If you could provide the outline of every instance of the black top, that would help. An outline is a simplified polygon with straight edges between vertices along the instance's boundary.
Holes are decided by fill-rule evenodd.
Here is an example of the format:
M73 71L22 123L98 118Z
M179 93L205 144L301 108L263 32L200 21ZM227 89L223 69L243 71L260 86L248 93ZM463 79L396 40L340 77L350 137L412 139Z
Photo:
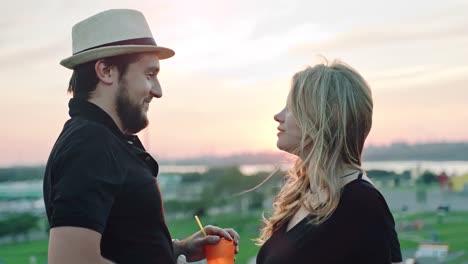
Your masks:
M44 198L47 216L51 228L62 226L70 226L87 228L102 233L101 252L103 257L119 264L130 263L174 263L172 243L165 221L162 200L157 182L158 164L145 150L137 137L124 135L118 128L109 115L96 105L84 100L71 99L69 105L71 119L67 121L51 152L46 168L44 179Z
M320 225L312 225L307 222L314 217L310 215L286 232L287 224L278 229L261 248L257 258L257 264L319 263L324 264L347 263L360 263L379 264L402 261L400 247L394 225L394 220L383 196L368 182L362 179L356 179L345 186L337 208L330 218Z

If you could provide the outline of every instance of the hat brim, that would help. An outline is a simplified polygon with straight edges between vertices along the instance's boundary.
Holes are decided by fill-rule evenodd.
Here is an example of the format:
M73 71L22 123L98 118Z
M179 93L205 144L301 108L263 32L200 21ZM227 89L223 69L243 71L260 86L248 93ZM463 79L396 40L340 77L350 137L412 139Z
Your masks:
M146 52L154 52L160 60L169 58L174 56L175 52L171 49L163 47L158 46L146 45L124 45L120 46L112 46L97 48L82 52L62 60L60 63L63 66L70 69L74 69L78 65L88 62L109 57L120 55L137 53Z

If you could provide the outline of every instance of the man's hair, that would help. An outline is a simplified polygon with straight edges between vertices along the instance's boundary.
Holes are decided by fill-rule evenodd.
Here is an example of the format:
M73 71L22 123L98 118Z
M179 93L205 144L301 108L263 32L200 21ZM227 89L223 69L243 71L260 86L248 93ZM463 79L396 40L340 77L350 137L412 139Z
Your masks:
M74 98L84 99L86 100L90 99L92 94L95 90L99 80L95 71L95 64L97 60L89 62L79 65L73 69L73 73L70 79L69 83L68 92L73 94ZM119 73L119 80L125 75L128 65L139 60L142 55L138 53L136 54L128 54L105 58L103 59L108 66L115 66Z

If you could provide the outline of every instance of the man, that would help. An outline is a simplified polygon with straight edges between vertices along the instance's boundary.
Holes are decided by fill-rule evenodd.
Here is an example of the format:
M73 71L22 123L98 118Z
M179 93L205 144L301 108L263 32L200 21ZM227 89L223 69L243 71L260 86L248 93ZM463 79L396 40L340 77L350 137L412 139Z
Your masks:
M203 245L217 243L221 237L231 240L237 245L239 237L235 230L209 226L205 227L206 238L199 231L183 241L172 241L165 221L162 201L157 182L158 164L145 150L136 134L148 125L147 111L151 100L163 96L157 76L160 68L159 60L174 56L174 50L157 46L143 15L136 10L109 10L93 16L75 25L72 30L73 56L60 61L62 65L73 70L68 90L74 95L69 104L70 118L66 123L50 154L44 177L44 197L50 230L48 263L173 263L178 256L180 261L196 261L204 258Z

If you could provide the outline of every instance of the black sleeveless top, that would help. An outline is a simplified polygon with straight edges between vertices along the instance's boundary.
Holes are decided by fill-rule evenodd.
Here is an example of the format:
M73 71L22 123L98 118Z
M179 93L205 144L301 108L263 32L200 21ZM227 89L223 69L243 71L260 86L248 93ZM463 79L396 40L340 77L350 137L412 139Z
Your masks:
M288 231L286 224L279 228L261 248L257 257L257 264L316 263L326 264L339 263L370 263L374 264L381 263L402 262L402 257L393 217L383 196L372 184L362 178L362 172L357 179L345 185L337 208L328 220L319 225L313 225L307 222L315 216L309 215Z

